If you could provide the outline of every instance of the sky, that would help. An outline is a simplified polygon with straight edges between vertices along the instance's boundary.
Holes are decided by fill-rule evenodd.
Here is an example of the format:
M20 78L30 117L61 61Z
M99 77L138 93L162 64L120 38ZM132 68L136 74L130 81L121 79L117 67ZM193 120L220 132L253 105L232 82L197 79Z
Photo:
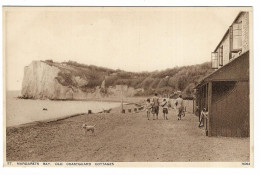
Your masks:
M210 61L210 55L220 41L226 31L240 11L245 9L238 7L203 7L199 8L189 7L100 7L18 7L4 7L4 56L6 72L6 80L7 90L20 90L22 86L24 67L29 65L33 60L42 60L51 59L55 61L60 62L71 60L81 63L135 72L162 70L172 67L198 64Z

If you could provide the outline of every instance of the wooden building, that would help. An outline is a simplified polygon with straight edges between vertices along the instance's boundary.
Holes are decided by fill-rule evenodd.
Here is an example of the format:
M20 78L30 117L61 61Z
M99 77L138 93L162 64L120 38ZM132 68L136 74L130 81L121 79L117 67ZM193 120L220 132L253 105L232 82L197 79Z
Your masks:
M249 84L249 56L250 58L249 49L249 12L240 12L223 37L212 54L212 68L216 70L211 74L205 77L196 87L196 103L200 112L205 108L208 112L208 116L204 118L204 126L207 136L213 136L244 137L248 137L250 133L250 109L249 92L250 88Z

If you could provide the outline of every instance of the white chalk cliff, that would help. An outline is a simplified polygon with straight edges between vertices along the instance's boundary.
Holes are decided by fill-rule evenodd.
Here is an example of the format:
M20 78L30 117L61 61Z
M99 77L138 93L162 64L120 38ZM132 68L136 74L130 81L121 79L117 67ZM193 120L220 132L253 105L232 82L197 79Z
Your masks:
M52 66L40 61L33 61L30 65L25 67L24 70L24 76L22 86L22 96L26 98L41 99L73 99L73 89L65 86L62 86L58 81L56 77L58 77L58 73L60 72L60 69L56 67Z
M29 66L24 67L24 74L22 86L22 97L32 99L43 99L62 100L81 99L94 98L98 98L102 97L101 89L99 86L91 89L87 92L82 91L82 87L86 87L89 81L88 78L73 74L77 69L67 66L69 65L58 63L49 63L45 61L33 61ZM111 96L116 97L121 95L119 87L111 87L107 88L107 92L106 96ZM133 96L136 92L134 88L128 87L124 87L126 88L125 92L125 96Z

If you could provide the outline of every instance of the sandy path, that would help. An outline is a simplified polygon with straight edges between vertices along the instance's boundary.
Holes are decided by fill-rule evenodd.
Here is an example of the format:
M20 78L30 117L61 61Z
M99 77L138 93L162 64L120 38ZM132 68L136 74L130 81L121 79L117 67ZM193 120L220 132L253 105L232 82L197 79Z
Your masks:
M7 128L7 161L105 161L122 162L126 161L151 162L163 161L167 162L184 161L230 161L249 162L249 138L206 137L203 130L197 127L197 117L188 113L182 121L177 121L174 110L170 110L169 120L163 120L161 116L158 120L147 120L144 112L133 114L120 114L117 108L109 114L95 114L87 116L80 116L56 122L46 123L20 128ZM81 128L81 124L86 120L90 124L96 124L96 135L89 134L85 137Z

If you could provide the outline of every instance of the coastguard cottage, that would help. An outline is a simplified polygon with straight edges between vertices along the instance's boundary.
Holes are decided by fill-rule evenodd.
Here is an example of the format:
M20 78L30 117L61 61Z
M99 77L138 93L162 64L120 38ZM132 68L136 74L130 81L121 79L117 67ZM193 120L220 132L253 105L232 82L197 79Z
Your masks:
M243 12L245 11L239 13L222 38L211 55L212 57L212 68L216 70L211 74L207 76L195 86L196 92L196 102L199 111L202 111L205 107L209 115L204 118L204 127L206 135L211 136L243 137L248 137L250 134L250 107L249 92L250 88L249 75L250 77L249 68L250 53L249 46L249 12Z

